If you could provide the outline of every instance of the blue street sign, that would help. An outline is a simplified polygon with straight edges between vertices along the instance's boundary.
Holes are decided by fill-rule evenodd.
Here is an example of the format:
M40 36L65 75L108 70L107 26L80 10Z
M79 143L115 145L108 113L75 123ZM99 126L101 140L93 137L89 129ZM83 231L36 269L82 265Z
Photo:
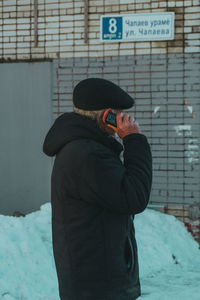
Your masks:
M103 22L102 25L103 30L102 31L102 39L104 40L121 39L122 37L122 29L123 31L122 24L122 17L104 17L102 21Z
M114 42L138 41L145 41L168 40L174 40L174 21L175 17L174 12L158 12L156 13L143 13L135 14L113 15L105 15L101 16L101 32L100 36L102 41Z

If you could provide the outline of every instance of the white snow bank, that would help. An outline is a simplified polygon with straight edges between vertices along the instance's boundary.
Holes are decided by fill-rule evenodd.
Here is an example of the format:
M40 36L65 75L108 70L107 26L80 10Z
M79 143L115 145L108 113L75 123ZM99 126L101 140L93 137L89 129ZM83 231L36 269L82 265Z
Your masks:
M25 217L18 218L0 215L0 297L1 300L55 300L59 299L57 289L57 280L53 258L51 239L51 233L50 216L51 210L50 203L41 206L40 211L29 214Z
M196 263L200 265L200 254L199 245L187 231L183 223L178 220L173 216L167 215L151 209L146 209L143 213L135 216L136 237L138 246L139 256L140 272L143 277L155 272L159 271L175 263L186 267Z
M140 270L141 279L142 295L139 299L150 300L186 300L190 299L195 300L200 300L200 252L199 245L187 231L183 223L178 220L173 216L167 215L147 208L143 213L135 216L136 237L138 246Z
M149 300L164 299L168 300L199 299L194 297L200 294L200 273L199 269L200 263L200 253L198 245L187 231L182 223L177 220L172 216L162 214L152 210L148 209L144 212L136 216L135 220L136 236L138 245L141 281L143 294L140 298ZM0 272L0 300L59 300L57 279L53 257L51 238L51 207L50 202L42 205L40 211L29 214L24 218L11 217L0 215L0 259L1 263ZM174 285L173 278L177 284Z

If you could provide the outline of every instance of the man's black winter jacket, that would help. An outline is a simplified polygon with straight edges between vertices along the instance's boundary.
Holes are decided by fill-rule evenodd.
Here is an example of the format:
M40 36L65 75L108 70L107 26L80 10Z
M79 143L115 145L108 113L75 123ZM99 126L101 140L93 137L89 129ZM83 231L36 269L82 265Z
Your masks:
M124 163L120 160L119 155L123 147L117 140L100 129L95 121L75 113L65 113L58 117L49 131L44 141L43 150L47 155L52 156L56 155L51 179L52 229L53 250L58 279L60 296L61 300L135 300L140 294L140 287L138 263L137 248L134 232L133 218L135 214L141 213L147 206L151 189L152 175L152 160L150 147L144 134L133 133L123 138L124 152Z

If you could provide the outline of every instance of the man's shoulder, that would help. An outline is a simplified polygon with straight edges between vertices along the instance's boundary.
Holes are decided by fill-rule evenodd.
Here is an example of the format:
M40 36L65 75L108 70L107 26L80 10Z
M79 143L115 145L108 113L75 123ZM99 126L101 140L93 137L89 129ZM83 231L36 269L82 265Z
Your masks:
M71 154L76 155L76 154L80 156L85 157L95 154L98 155L102 153L106 154L110 154L111 152L111 150L107 147L94 139L78 138L65 145L64 149L63 147L63 152L66 154Z

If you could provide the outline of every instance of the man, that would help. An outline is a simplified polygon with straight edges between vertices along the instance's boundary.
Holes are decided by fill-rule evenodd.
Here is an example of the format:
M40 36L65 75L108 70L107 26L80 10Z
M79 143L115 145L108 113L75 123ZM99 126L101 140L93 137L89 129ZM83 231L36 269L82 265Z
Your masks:
M53 248L61 300L133 300L141 295L140 286L136 240L134 234L133 218L135 214L140 213L145 209L148 203L151 188L152 176L152 160L150 147L145 136L141 134L138 126L128 114L121 115L121 111L133 106L134 100L118 86L107 80L96 78L90 78L82 81L75 87L73 94L74 112L65 113L58 117L46 136L42 150L49 156L56 156L51 177L52 231ZM108 108L116 110L117 128L114 130L102 122L102 113ZM124 146L116 140L114 136L115 131L121 139ZM123 149L124 163L118 157Z

